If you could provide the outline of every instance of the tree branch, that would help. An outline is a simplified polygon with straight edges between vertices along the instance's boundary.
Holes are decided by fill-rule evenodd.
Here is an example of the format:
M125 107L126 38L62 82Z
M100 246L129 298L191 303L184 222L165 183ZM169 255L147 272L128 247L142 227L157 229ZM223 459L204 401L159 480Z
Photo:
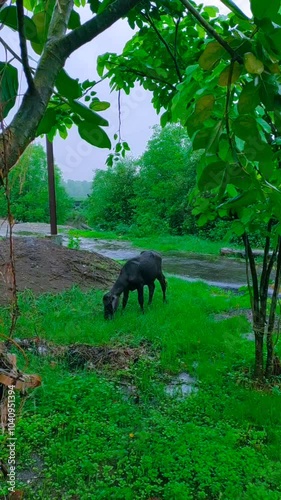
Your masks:
M24 17L23 0L16 0L17 12L18 29L19 35L19 40L20 48L21 52L22 64L28 85L29 91L31 92L35 92L35 88L28 59L28 55L24 24Z
M67 57L76 50L93 39L113 24L118 20L123 17L133 8L142 1L140 0L115 0L100 14L98 14L93 18L82 25L65 36L61 43L61 49L63 52L65 57ZM148 2L148 0L142 0L143 1Z
M34 77L35 93L26 92L19 109L11 123L0 136L0 175L5 176L17 161L29 143L35 138L37 129L51 97L56 79L60 71L64 66L67 57L82 45L93 39L109 27L116 21L125 15L141 1L139 0L116 0L106 8L103 12L69 34L65 36L69 19L73 5L73 0L59 0L54 8L49 30L48 37ZM5 163L3 152L4 142L6 146L7 154Z
M189 1L190 0L180 0L181 2L188 10L197 20L199 23L205 30L207 32L218 41L223 48L231 55L233 61L236 61L243 65L243 60L241 56L234 51L232 48L216 31L199 13L192 5Z
M0 42L7 51L11 53L12 56L22 64L22 60L14 50L4 41L2 37L0 37Z
M174 63L177 74L180 82L182 81L182 77L176 58L172 52L168 44L159 31L153 21L149 15L149 14L142 13L143 16L146 20L151 26L157 35L158 37L165 47L167 51L171 57Z
M134 74L143 78L146 78L152 81L159 82L164 84L171 88L172 90L176 91L176 87L172 84L169 82L165 80L160 77L154 76L149 75L139 70L132 68L126 66L122 63L119 67L117 63L116 63L116 66L118 66L121 72L123 69L129 73L130 73ZM112 62L111 64L115 64L115 63Z

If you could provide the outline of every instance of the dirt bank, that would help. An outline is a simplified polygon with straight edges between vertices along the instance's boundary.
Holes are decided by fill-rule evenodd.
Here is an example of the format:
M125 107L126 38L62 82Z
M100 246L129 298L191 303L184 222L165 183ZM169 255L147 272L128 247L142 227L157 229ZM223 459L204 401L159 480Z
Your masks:
M30 289L37 294L47 292L56 293L70 288L75 284L85 290L93 288L106 289L112 284L118 275L120 269L120 265L112 260L97 253L70 249L60 246L53 241L47 238L22 237L14 239L17 285L18 290ZM11 272L9 264L9 241L6 239L0 241L0 304L6 304L11 296Z

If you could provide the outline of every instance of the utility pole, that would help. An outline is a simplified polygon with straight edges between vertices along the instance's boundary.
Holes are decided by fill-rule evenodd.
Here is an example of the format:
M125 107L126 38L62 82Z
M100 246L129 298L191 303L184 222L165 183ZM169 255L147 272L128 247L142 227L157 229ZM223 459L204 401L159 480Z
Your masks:
M49 202L50 219L51 235L57 235L57 223L56 204L55 183L54 162L53 147L53 143L49 141L46 134L46 148L47 154L48 176Z

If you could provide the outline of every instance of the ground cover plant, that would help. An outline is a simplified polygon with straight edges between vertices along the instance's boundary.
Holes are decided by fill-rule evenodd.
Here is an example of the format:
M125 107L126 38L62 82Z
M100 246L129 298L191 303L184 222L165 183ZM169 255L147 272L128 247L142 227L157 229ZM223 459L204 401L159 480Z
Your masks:
M170 277L168 291L169 302L163 306L158 288L152 305L143 316L139 311L136 298L132 293L125 314L117 313L114 321L104 322L101 302L102 292L83 293L77 288L56 296L46 294L36 298L28 291L20 297L21 312L16 333L16 338L39 337L59 345L67 345L76 342L100 346L142 348L145 354L126 368L105 366L98 370L70 369L65 358L29 354L30 372L39 372L43 379L42 386L31 393L21 411L17 426L18 488L24 487L26 498L39 499L147 499L156 498L169 500L202 499L279 499L281 494L280 437L281 396L278 383L264 391L249 385L253 361L253 344L243 335L251 330L250 325L241 311L247 306L247 298L209 287L202 283L188 283ZM185 399L166 395L166 387L174 376L185 371L195 378L197 391ZM8 310L2 307L0 316L3 334ZM227 314L234 309L238 315Z

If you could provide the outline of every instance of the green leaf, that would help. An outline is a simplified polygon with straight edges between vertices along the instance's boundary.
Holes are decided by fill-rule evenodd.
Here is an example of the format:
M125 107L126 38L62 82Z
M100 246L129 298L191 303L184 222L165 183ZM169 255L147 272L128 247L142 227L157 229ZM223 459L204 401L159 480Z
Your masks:
M98 9L97 13L100 14L112 3L112 0L102 0L104 1L100 2L100 5Z
M81 26L80 16L77 11L72 10L70 16L68 24L68 29L74 30L75 29Z
M110 107L110 103L105 101L101 101L97 100L98 101L94 101L90 104L89 108L95 111L103 111L109 108Z
M213 68L213 67L221 58L225 53L225 49L216 41L209 43L202 54L201 55L198 61L201 68L205 70L209 70Z
M40 122L36 132L36 136L39 136L43 134L48 134L51 130L54 125L56 125L56 112L54 108L47 108L47 109L43 117Z
M224 161L217 161L216 162L207 164L204 168L198 180L198 188L202 191L208 191L221 185L221 184L227 165Z
M2 118L6 117L15 104L18 91L18 72L15 67L8 63L0 62L0 106L2 113Z
M57 89L60 94L68 99L72 100L78 98L82 96L82 91L81 86L78 81L77 79L72 79L67 73L64 69L62 70L61 70L56 80L55 84Z
M238 105L238 111L240 115L243 114L251 114L259 104L260 102L260 97L259 92L260 86L255 83L254 81L247 83L243 88L239 98Z
M229 176L229 182L236 188L246 191L248 189L249 189L252 184L252 177L244 171L238 163L233 163L235 164L230 165L228 170Z
M234 185L230 184L228 184L227 189L226 189L229 196L233 198L237 196L237 194L238 194L236 189Z
M103 54L102 56L98 56L97 59L97 72L100 78L102 79L105 68L105 61L108 54Z
M111 143L109 138L102 128L98 126L94 126L91 122L84 120L78 124L78 129L79 133L82 139L83 139L92 145L101 148L106 148L111 149Z
M280 221L281 213L281 194L278 192L274 190L273 190L269 192L268 195L271 201L271 204L273 213L278 220Z
M193 140L193 150L204 149L205 149L211 134L212 130L211 128L205 128L205 127L196 132L196 134Z
M259 133L257 127L256 119L249 115L243 115L236 118L236 119L232 124L232 128L235 134L240 138L245 141L251 140L253 137L255 138L254 142L256 142L256 137L259 137Z
M234 233L238 236L242 236L244 233L245 232L245 228L241 221L233 221L231 224L231 228Z
M224 161L229 162L232 160L232 153L230 145L228 139L226 135L224 135L223 138L221 136L219 143L219 149L218 153L220 158Z
M269 111L274 111L276 107L275 97L279 95L279 86L276 77L273 75L263 75L262 80L261 78L260 96L261 100L266 107L268 112Z
M161 115L160 119L160 123L162 127L166 127L165 126L171 119L171 113L169 109L168 111L166 111Z
M206 153L210 154L211 153L216 153L219 140L222 133L222 128L223 122L219 121L212 129L210 133L209 139L208 139L206 147Z
M49 13L45 11L41 11L39 12L34 14L32 18L32 20L34 23L36 27L37 36L35 40L31 40L31 44L33 49L36 53L40 55L42 52L45 43L47 39L47 35L51 17Z
M199 128L202 123L209 118L212 112L214 106L215 100L214 96L212 94L208 94L201 97L196 101L195 110L193 114L187 119L186 125L189 135L191 136L195 130Z
M273 153L271 147L267 144L260 141L254 140L249 143L245 144L243 152L249 161L267 162L271 162L273 158Z
M90 109L83 104L75 100L71 101L68 101L72 111L78 114L83 119L95 126L108 126L108 121L103 118L94 111Z
M97 13L100 3L100 1L98 0L89 0L88 3L90 4L90 8L93 13Z
M258 199L260 199L260 192L256 189L252 189L244 192L240 194L234 198L229 200L224 203L223 203L217 207L218 209L225 208L225 209L238 210L242 208L247 207L250 205L255 204Z
M264 70L264 66L263 62L258 59L257 58L252 52L248 52L244 54L244 65L247 72L251 74L255 74L260 75L262 74Z
M280 7L280 0L272 0L268 1L264 0L250 0L251 9L254 16L258 19L268 18L271 19L277 14Z
M275 126L277 129L280 135L281 135L281 112L279 110L275 110L274 113L274 122Z
M23 3L25 8L30 11L34 11L33 10L35 6L36 0L24 0L24 2Z
M209 220L207 216L204 214L200 215L200 216L197 222L198 226L201 227L205 225L208 221Z
M213 6L207 6L205 7L204 8L204 13L205 11L208 15L208 16L212 18L217 17L217 15L219 11L219 9L217 7Z
M270 40L272 45L273 44L274 45L277 52L278 53L280 54L281 52L281 28L276 28L275 26L274 33L273 31L270 35Z
M8 6L0 10L0 23L5 25L17 31L18 27L17 16L17 8L14 6ZM26 39L32 41L37 41L37 29L35 23L28 16L24 16L24 21L25 33Z
M232 65L227 66L222 72L219 77L218 84L221 86L228 86L229 83L233 83L239 79L242 69L241 65L237 62L235 62L232 69ZM231 73L231 82L229 82L230 76Z

